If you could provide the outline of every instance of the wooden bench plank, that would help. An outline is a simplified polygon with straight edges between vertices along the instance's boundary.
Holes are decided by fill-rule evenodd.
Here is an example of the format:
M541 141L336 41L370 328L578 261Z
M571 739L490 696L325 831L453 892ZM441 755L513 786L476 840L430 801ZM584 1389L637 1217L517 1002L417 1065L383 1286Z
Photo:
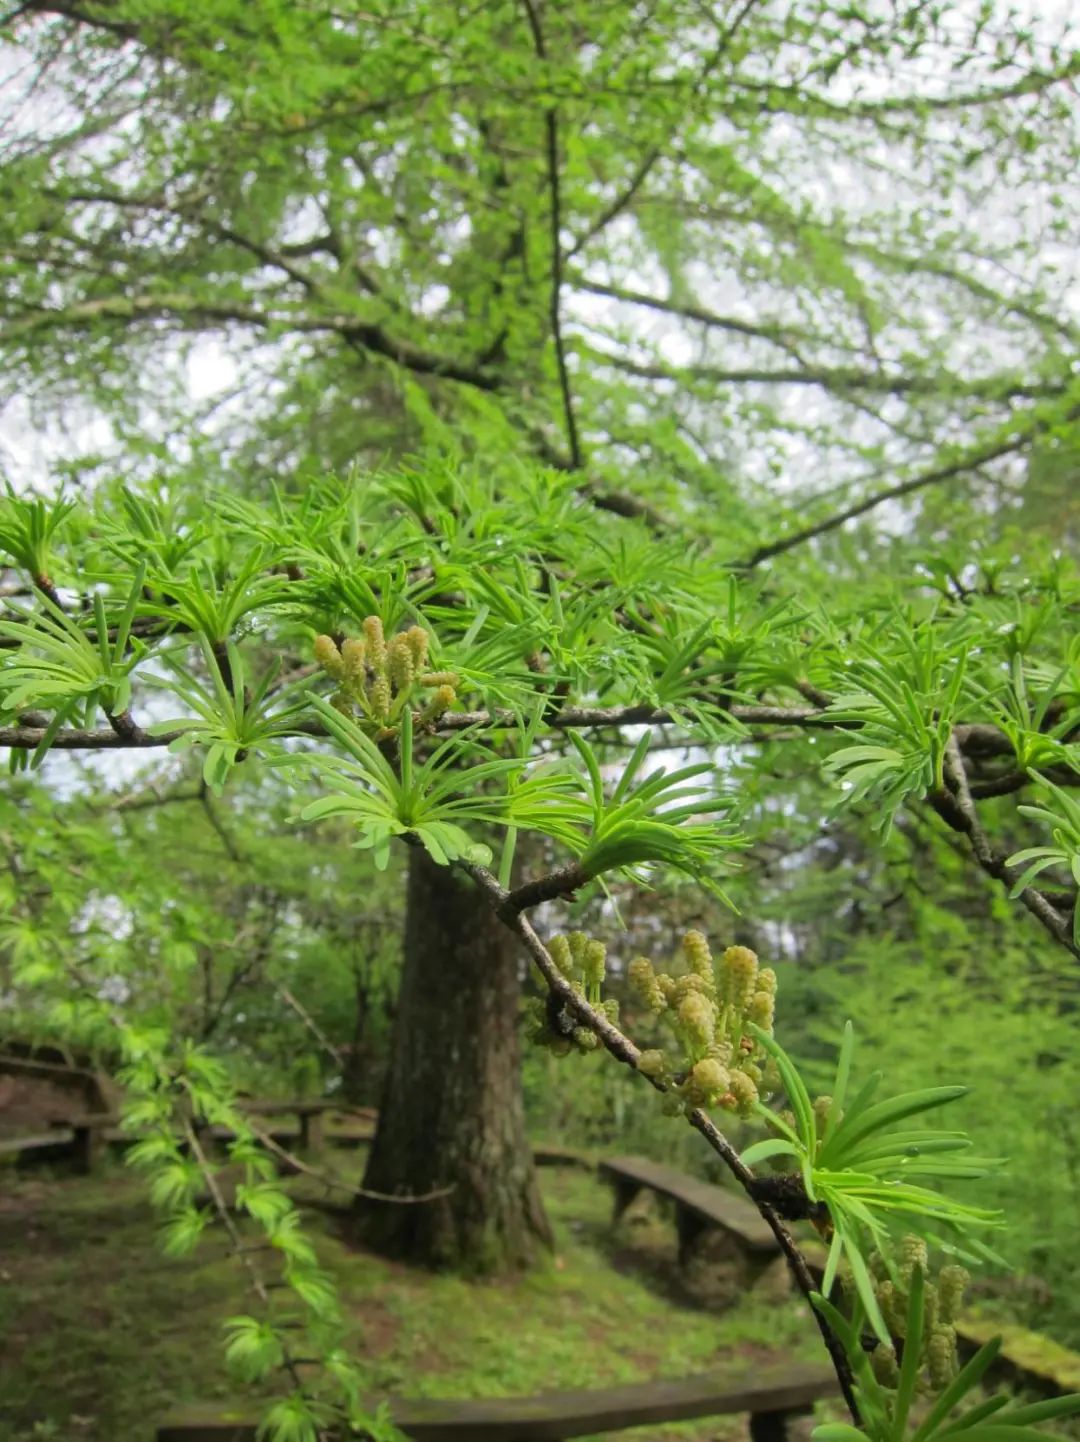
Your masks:
M240 1098L236 1103L237 1110L254 1115L311 1115L329 1111L346 1111L351 1110L339 1101L323 1098L290 1101L286 1100Z
M297 1142L302 1134L299 1124L275 1121L268 1124L260 1124L258 1129L260 1133L283 1145ZM227 1143L236 1140L237 1132L230 1126L215 1123L200 1128L200 1135L206 1139L218 1142Z
M766 1254L779 1253L779 1245L770 1228L752 1204L731 1192L677 1170L639 1156L627 1156L603 1160L599 1166L600 1175L613 1182L647 1188L670 1198L706 1222L734 1234L748 1249Z
M97 1075L90 1070L57 1062L44 1061L31 1057L16 1056L0 1052L0 1071L7 1074L35 1077L48 1080L73 1081L82 1084L97 1085Z
M378 1114L369 1108L353 1107L339 1099L319 1098L288 1100L243 1098L237 1104L239 1110L253 1116L293 1116L299 1120L299 1144L305 1151L318 1152L322 1150L329 1134L325 1119L331 1113L340 1113L354 1118L353 1123L346 1123L346 1130L336 1132L339 1139L351 1141L370 1140ZM271 1133L278 1142L284 1139L276 1133ZM371 1135L365 1135L363 1128L371 1128Z
M59 1149L70 1146L76 1136L74 1130L69 1127L55 1127L47 1133L0 1138L0 1155L13 1155L17 1157L23 1153L38 1150Z
M817 1400L837 1393L835 1374L824 1366L775 1364L741 1377L715 1372L604 1389L544 1393L533 1396L469 1400L393 1399L389 1405L395 1423L417 1442L551 1442L643 1425L738 1413L773 1419L808 1409ZM157 1442L254 1442L257 1419L235 1412L196 1410L177 1414L158 1427Z
M121 1119L118 1113L104 1112L89 1112L70 1115L62 1120L51 1124L56 1127L77 1127L105 1132L119 1127Z
M378 1114L376 1109L352 1104L333 1098L314 1098L293 1100L257 1099L242 1097L235 1103L238 1110L255 1115L300 1115L338 1112L347 1117L356 1118L371 1122L377 1121Z
M109 1092L113 1089L109 1080L104 1074L86 1068L39 1060L34 1057L13 1055L0 1051L0 1074L4 1074L46 1081L60 1086L75 1089L81 1092L88 1107L106 1108L112 1104Z
M130 1146L148 1134L140 1130L129 1130L121 1126L118 1117L107 1115L81 1116L53 1124L53 1138L66 1131L70 1141L73 1128L87 1128L97 1133L108 1146ZM373 1124L361 1118L353 1123L346 1122L328 1128L324 1134L327 1141L347 1146L373 1141L375 1132ZM259 1128L282 1146L297 1142L302 1134L296 1124L276 1124ZM206 1129L206 1135L212 1140L226 1143L235 1140L236 1133L230 1128L215 1125Z
M361 1119L352 1123L337 1124L327 1127L325 1134L326 1141L342 1145L355 1145L374 1141L376 1127L373 1122Z

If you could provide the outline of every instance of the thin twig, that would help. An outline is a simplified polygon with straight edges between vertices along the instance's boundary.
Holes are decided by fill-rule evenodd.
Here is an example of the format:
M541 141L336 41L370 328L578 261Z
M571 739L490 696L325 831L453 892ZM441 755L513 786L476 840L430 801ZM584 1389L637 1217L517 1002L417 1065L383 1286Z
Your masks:
M245 859L218 814L213 804L209 788L203 779L200 783L199 798L209 823L221 842L224 849L230 860L240 865Z
M327 1054L340 1066L344 1066L344 1059L341 1050L335 1046L299 1001L284 984L272 981L272 986L279 996L293 1009Z
M955 831L967 837L971 851L982 870L1005 885L1010 885L1013 879L1012 872L1004 857L993 849L979 819L971 793L961 750L955 732L950 737L945 749L944 772L948 788L930 792L926 799L941 819ZM1019 892L1020 901L1072 955L1080 959L1080 946L1074 941L1072 931L1066 918L1045 894L1028 885ZM1080 905L1080 896L1073 904Z
M269 1133L264 1131L251 1121L249 1117L245 1117L246 1124L264 1147L275 1153L300 1173L310 1176L328 1187L346 1191L356 1196L388 1203L406 1205L430 1202L447 1196L455 1190L453 1185L425 1193L405 1196L377 1191L358 1186L332 1174L313 1168L277 1142Z
M549 199L549 225L551 256L551 277L549 309L571 466L574 471L582 469L583 457L566 359L561 319L561 295L563 279L561 235L561 197L559 157L558 108L553 103L545 109L546 158ZM542 31L533 0L523 0L537 58L544 64L548 59Z
M163 794L159 791L158 782L154 783L127 792L96 805L90 805L87 809L92 814L100 814L106 812L119 812L126 813L197 801L201 798L199 791L179 791Z
M201 1145L196 1131L189 1118L184 1117L182 1125L183 1135L203 1177L215 1209L229 1237L235 1253L240 1257L251 1277L253 1289L263 1304L268 1306L270 1299L266 1284L254 1263L250 1259L249 1252L231 1215L217 1180L216 1174Z

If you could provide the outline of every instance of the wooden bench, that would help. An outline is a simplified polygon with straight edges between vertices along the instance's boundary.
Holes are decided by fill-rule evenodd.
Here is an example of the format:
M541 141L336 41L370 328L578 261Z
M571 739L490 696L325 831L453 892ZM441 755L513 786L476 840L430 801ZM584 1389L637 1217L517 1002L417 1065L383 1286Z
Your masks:
M999 1318L985 1317L976 1312L968 1312L958 1318L955 1325L958 1350L961 1361L966 1361L987 1342L996 1337L1001 1338L1001 1349L984 1376L988 1382L1018 1386L1047 1398L1080 1391L1080 1352L1073 1351L1046 1335L1034 1332ZM817 1241L800 1241L800 1247L814 1281L821 1283L828 1250Z
M297 1115L300 1126L272 1124L259 1127L270 1139L285 1147L298 1141L301 1147L317 1152L327 1143L345 1146L369 1144L374 1138L378 1114L371 1108L349 1107L327 1100L285 1102L244 1099L239 1109L255 1116ZM139 1139L139 1133L123 1129L120 1117L111 1113L76 1115L53 1123L50 1132L35 1136L0 1138L0 1156L53 1152L57 1159L72 1158L81 1173L91 1173L107 1146L128 1146ZM589 1154L572 1149L540 1144L533 1150L537 1165L573 1165L592 1170L596 1160ZM236 1137L232 1128L214 1125L204 1130L210 1140L226 1144ZM327 1113L339 1111L347 1116L343 1122L323 1124Z
M125 1130L118 1115L110 1112L75 1114L52 1123L49 1132L0 1139L0 1156L36 1156L41 1160L71 1160L79 1174L91 1174L108 1146L127 1146L138 1140L140 1133ZM250 1113L271 1116L291 1113L299 1117L300 1126L272 1124L259 1128L272 1140L283 1146L290 1146L299 1141L301 1147L317 1152L327 1140L346 1145L371 1142L375 1124L365 1109L346 1109L333 1102L320 1100L299 1102L256 1101L243 1103L241 1109ZM355 1110L358 1114L356 1120L325 1132L322 1126L323 1114L332 1110ZM229 1143L237 1135L230 1127L216 1126L206 1127L204 1135L214 1142Z
M643 1188L674 1201L681 1256L705 1228L718 1229L734 1237L742 1248L765 1259L775 1257L781 1250L772 1231L753 1205L736 1194L664 1165L635 1155L604 1160L599 1165L599 1174L613 1186L615 1194L614 1221L618 1219Z
M699 1300L711 1305L728 1305L746 1291L759 1286L780 1297L790 1288L790 1278L778 1242L757 1209L742 1197L670 1167L635 1155L602 1160L597 1171L614 1189L613 1222L617 1222L639 1193L645 1189L674 1202L679 1261Z
M88 1175L95 1169L109 1132L116 1128L117 1119L110 1114L74 1117L65 1122L53 1123L48 1132L36 1135L26 1135L0 1139L0 1156L14 1156L17 1162L25 1156L43 1161L62 1160L72 1162L78 1174Z
M789 1421L810 1410L815 1402L838 1392L833 1371L820 1365L774 1364L741 1376L715 1372L595 1390L552 1392L531 1396L471 1400L391 1399L390 1409L394 1422L415 1442L553 1442L644 1425L731 1414L749 1414L751 1442L785 1442ZM203 1409L178 1413L158 1427L155 1442L255 1442L258 1418L234 1412Z
M336 1146L356 1146L370 1144L374 1140L377 1123L361 1117L355 1120L328 1126L326 1132L326 1140Z
M299 1144L304 1151L320 1152L325 1142L324 1115L327 1111L340 1109L340 1104L324 1099L281 1101L273 1099L259 1100L240 1099L237 1103L237 1109L253 1117L290 1115L297 1118L299 1125Z
M103 1073L86 1068L69 1065L61 1061L47 1061L31 1055L17 1055L0 1050L0 1074L46 1082L78 1094L87 1110L100 1112L116 1104L112 1095L115 1087Z
M1048 1336L1032 1332L1018 1325L969 1313L959 1318L956 1325L958 1348L963 1361L993 1337L1001 1337L1001 1350L987 1374L990 1379L1020 1386L1044 1397L1055 1397L1080 1390L1080 1354L1065 1347Z
M303 1100L249 1099L244 1098L237 1103L238 1110L253 1116L295 1116L299 1123L299 1141L301 1148L313 1152L320 1152L328 1139L342 1144L357 1143L373 1140L378 1114L371 1108L353 1107L340 1101L324 1098ZM332 1112L341 1112L354 1116L356 1120L331 1129L326 1126L326 1115ZM271 1129L267 1129L275 1141L290 1139L277 1134Z
M108 1142L115 1138L126 1137L119 1127L119 1117L108 1113L71 1118L69 1124L73 1134L73 1153L76 1169L80 1174L89 1175L95 1170Z

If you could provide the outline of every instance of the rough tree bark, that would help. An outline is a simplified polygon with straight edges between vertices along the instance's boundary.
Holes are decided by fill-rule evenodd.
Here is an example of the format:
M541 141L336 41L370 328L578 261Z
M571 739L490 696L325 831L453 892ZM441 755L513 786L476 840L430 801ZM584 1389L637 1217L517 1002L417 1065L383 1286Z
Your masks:
M499 925L470 881L432 862L418 846L410 852L403 969L392 1043L376 1135L363 1182L368 1189L414 1196L449 1187L451 1193L432 1202L397 1205L358 1197L355 1214L359 1235L378 1250L426 1265L491 1273L528 1265L551 1240L524 1128L518 1012L520 959L512 936Z

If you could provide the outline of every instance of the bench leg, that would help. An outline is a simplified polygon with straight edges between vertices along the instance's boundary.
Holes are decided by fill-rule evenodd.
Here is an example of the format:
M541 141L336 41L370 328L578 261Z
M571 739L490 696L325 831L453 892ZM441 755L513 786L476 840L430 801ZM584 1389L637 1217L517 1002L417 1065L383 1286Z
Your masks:
M678 1241L678 1256L680 1265L685 1265L693 1252L694 1244L708 1225L695 1213L676 1203L676 1226Z
M76 1170L80 1175L89 1175L96 1170L104 1148L104 1135L99 1129L85 1126L76 1126L73 1144L73 1157Z
M789 1425L800 1417L812 1415L812 1408L800 1408L781 1411L751 1413L749 1428L751 1442L790 1442Z
M324 1145L324 1132L323 1117L321 1113L303 1113L300 1118L300 1142L302 1150L313 1153L321 1153Z
M636 1197L641 1188L639 1183L630 1180L617 1178L612 1181L614 1192L614 1204L612 1220L613 1225L618 1222L623 1213Z

